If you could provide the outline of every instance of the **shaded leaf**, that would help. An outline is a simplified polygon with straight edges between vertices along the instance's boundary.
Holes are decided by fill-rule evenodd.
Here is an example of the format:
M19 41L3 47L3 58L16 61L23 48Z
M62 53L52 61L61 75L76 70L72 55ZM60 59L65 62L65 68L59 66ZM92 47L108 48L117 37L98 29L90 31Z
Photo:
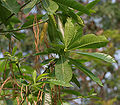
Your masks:
M80 84L75 75L73 74L71 81L74 82L80 89Z
M18 13L20 9L20 5L18 4L16 0L1 0L3 6L9 10L13 13L17 14Z

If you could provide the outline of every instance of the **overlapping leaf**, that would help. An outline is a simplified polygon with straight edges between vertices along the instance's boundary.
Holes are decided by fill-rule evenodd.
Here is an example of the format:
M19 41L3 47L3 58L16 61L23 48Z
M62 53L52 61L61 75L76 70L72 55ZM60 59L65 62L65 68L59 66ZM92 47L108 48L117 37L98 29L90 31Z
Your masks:
M117 61L113 60L115 59L110 56L110 55L102 53L97 53L99 52L92 53L80 52L76 52L77 54L81 54L82 55L91 57L99 59L110 63L115 63Z
M105 36L97 36L93 34L89 34L85 35L82 37L72 45L71 46L69 49L76 48L97 48L104 47L108 42L108 41Z
M72 8L87 14L90 14L89 10L84 6L76 1L74 0L52 0L56 2L64 5Z

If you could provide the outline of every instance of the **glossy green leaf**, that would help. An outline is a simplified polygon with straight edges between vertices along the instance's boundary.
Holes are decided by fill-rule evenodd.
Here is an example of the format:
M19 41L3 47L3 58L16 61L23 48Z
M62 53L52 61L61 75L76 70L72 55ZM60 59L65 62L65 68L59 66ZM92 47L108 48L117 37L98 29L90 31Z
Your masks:
M72 64L73 64L78 68L84 73L97 83L101 86L103 86L102 83L99 78L95 75L89 70L85 67L79 62L77 62L77 61L70 58L71 59L69 59Z
M48 13L49 14L54 14L57 10L59 7L57 4L58 3L53 2L55 1L49 0L42 0L43 6Z
M49 80L51 84L63 86L68 87L74 87L69 83L67 83L63 81L54 79L51 79Z
M93 34L88 34L86 35L85 35L78 40L77 39L76 43L75 43L68 49L77 48L97 48L104 47L108 42L108 41L105 36L97 36Z
M18 13L20 9L20 5L18 4L16 0L1 0L3 6L9 10L13 13L17 14Z
M102 53L97 53L99 52L92 53L80 52L72 51L78 54L81 54L82 55L91 57L99 59L110 63L116 63L116 60L115 62L114 57L113 59L110 55Z
M30 12L30 10L34 7L38 0L32 0L31 2L27 4L23 10L23 11L25 14L29 12Z
M90 14L89 10L84 6L78 2L74 0L52 0L56 2L64 5L70 7L74 9L82 12L88 14Z
M62 56L61 57L58 61L55 66L55 75L57 79L63 81L67 83L72 79L72 71L71 67L68 63L68 60L64 60L66 59Z

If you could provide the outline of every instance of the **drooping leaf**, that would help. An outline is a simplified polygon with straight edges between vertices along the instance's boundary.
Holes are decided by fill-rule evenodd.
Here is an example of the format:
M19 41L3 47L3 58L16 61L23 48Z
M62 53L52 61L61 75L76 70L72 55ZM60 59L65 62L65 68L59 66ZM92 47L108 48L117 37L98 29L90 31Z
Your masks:
M67 83L71 80L72 76L72 71L71 67L68 63L68 59L67 61L62 55L61 58L60 58L55 66L55 75L57 79L63 81Z
M16 0L1 0L3 6L9 10L13 13L17 14L18 13L20 9L20 5L18 4Z
M54 79L51 79L49 80L51 84L63 86L68 87L74 87L69 83L67 83L63 81Z
M70 58L71 59L69 59L72 64L73 64L78 68L84 73L97 83L101 86L103 86L102 83L99 78L95 75L89 70L85 67L79 62L77 62L77 61Z
M117 61L113 60L115 59L110 56L110 55L102 53L97 53L99 52L92 53L80 52L76 52L74 53L81 54L82 55L91 57L99 59L110 63L115 63ZM74 51L73 50L73 52L74 52Z
M52 0L56 2L64 5L70 7L74 9L82 12L88 14L90 14L89 10L84 6L78 2L74 0Z
M89 34L85 35L82 37L77 41L75 41L77 42L72 45L71 46L69 49L76 48L97 48L104 47L108 42L108 41L105 36L97 36L93 34Z
M75 75L73 73L73 76L71 80L74 84L75 83L80 89L80 84Z
M57 4L58 3L53 2L55 1L49 0L42 0L43 6L48 13L49 14L54 14L57 10L59 7Z
M25 14L30 12L30 10L34 7L38 0L33 0L25 6L23 11Z

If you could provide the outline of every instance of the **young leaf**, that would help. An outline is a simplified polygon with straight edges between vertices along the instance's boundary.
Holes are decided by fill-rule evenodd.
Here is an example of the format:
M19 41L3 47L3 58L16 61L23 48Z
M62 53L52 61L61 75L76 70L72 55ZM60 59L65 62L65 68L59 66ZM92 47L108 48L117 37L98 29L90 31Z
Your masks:
M37 74L36 70L35 70L32 75L34 83L35 85L36 81L36 78Z
M9 10L13 13L17 14L18 13L20 9L20 5L18 4L16 0L1 0L3 6Z
M70 58L69 57L70 62L76 66L78 68L84 73L97 83L101 86L103 86L102 83L98 77L96 76L89 70L80 63L75 60L74 60Z
M99 59L110 63L115 63L117 61L113 60L115 59L110 56L110 55L102 53L94 52L96 53L90 53L82 52L78 52L72 51L78 54L80 54L86 56L87 56Z
M51 79L49 80L51 84L63 86L68 87L74 87L69 83L67 81L67 83L63 81L54 79Z
M68 63L68 60L65 60L65 59L62 55L61 58L60 58L55 66L55 75L57 79L63 81L67 83L71 80L72 76L72 71L71 67Z
M52 0L56 2L64 5L72 8L87 14L90 14L89 10L84 6L78 2L74 0Z
M45 73L40 75L39 75L36 80L37 81L48 75L49 75L49 73Z
M75 42L77 43L73 43L69 49L78 48L97 48L104 47L108 42L108 41L105 36L97 36L93 34L89 34L85 35L82 37L77 41Z
M68 18L66 23L65 26L64 40L65 44L65 48L66 50L69 45L72 39L75 37L76 31L74 24L73 24L71 19L69 18Z

